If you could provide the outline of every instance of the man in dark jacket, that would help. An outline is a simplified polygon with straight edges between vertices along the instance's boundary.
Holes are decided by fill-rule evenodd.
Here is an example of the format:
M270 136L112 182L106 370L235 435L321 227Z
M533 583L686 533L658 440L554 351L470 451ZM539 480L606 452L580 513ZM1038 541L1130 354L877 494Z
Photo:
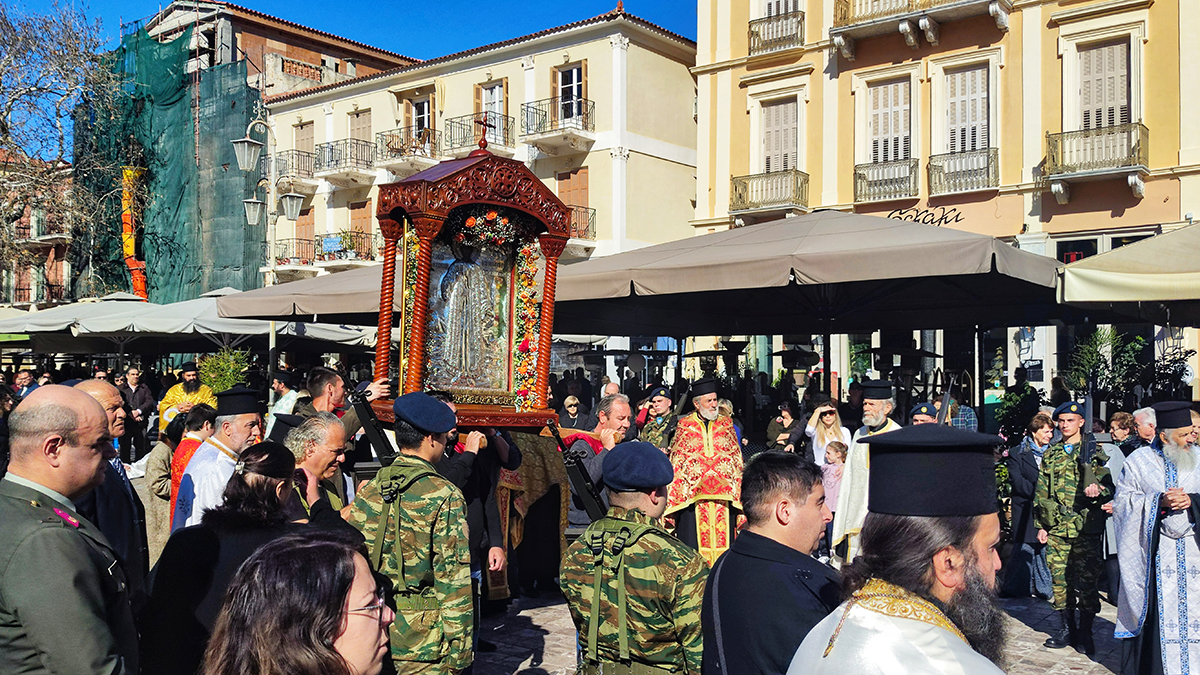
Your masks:
M141 372L135 367L129 367L125 375L125 383L120 385L118 389L125 404L127 415L127 425L126 434L121 438L122 454L133 462L149 452L149 448L146 436L147 423L156 406L156 400L149 388L141 379Z
M1050 573L1047 565L1045 545L1039 540L1038 528L1034 522L1033 504L1042 456L1051 444L1054 428L1051 418L1042 412L1034 415L1027 427L1027 434L1020 445L1010 450L1006 461L1011 483L1013 551L1005 572L1006 576L1001 592L1003 596L1024 598L1038 596L1048 599L1051 594Z
M833 570L812 557L832 517L824 495L821 468L792 453L764 453L755 457L743 472L741 497L748 523L729 550L716 561L705 589L702 616L704 635L703 672L707 675L778 675L786 672L798 646L811 629L837 607L842 598L840 580Z

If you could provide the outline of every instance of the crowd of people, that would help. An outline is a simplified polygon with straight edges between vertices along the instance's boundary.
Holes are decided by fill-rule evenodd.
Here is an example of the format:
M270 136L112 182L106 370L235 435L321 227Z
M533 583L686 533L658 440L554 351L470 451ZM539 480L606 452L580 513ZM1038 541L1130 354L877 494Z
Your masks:
M1186 673L1200 654L1191 591L1200 592L1200 556L1194 527L1200 508L1196 445L1200 417L1184 402L1167 402L1111 417L1108 441L1098 442L1075 399L1032 415L1023 438L1005 453L1002 437L978 433L975 412L950 395L898 412L894 384L883 379L855 382L842 403L812 389L769 398L755 388L729 390L713 377L678 383L599 382L578 371L551 381L565 457L589 480L571 480L566 522L570 546L545 548L576 626L580 673L631 675L666 673L993 673L1008 667L1006 619L998 595L1049 600L1058 619L1045 647L1091 653L1102 584L1117 610L1125 673ZM333 368L273 374L274 403L266 409L263 388L242 384L214 393L191 362L155 393L138 369L39 386L30 371L16 372L7 417L10 454L0 494L0 672L193 674L461 672L494 646L478 638L481 603L513 555L497 490L503 473L521 471L525 436L494 428L458 429L457 401L448 391L410 392L392 400L391 448L372 447L346 391L356 385ZM997 455L1006 465L1011 486L1011 553L1001 565L1003 508L997 487ZM367 400L390 397L392 387L383 380L357 384ZM143 467L149 503L143 503L128 476L134 465ZM347 465L380 461L373 477L352 478Z

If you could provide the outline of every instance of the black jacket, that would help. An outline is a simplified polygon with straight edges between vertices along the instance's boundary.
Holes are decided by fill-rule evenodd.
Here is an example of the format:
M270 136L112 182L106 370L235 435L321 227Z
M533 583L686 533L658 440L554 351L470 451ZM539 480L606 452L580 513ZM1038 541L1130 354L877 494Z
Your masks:
M743 531L717 562L709 576L703 600L702 617L704 636L703 675L779 675L786 672L798 647L810 630L836 608L841 600L841 583L836 572L809 556L754 532ZM718 650L717 629L718 619L724 650L724 669Z
M509 446L509 459L508 463L502 463L492 441L476 454L458 451L447 446L447 454L435 465L438 472L462 491L466 506L469 545L473 562L486 568L488 548L495 547L508 548L502 537L501 517L495 495L501 469L518 470L522 460L520 449L506 432L500 432Z
M1012 531L1013 541L1019 543L1038 544L1037 527L1033 521L1033 503L1039 472L1039 468L1033 452L1029 448L1028 440L1010 451L1009 457L1005 460L1009 473L1012 490L1011 496L1012 504Z
M146 579L149 569L149 556L145 523L145 509L136 491L126 484L124 480L112 465L105 461L105 482L75 502L78 512L97 526L120 557L125 569L131 606L136 617L145 605L147 596Z

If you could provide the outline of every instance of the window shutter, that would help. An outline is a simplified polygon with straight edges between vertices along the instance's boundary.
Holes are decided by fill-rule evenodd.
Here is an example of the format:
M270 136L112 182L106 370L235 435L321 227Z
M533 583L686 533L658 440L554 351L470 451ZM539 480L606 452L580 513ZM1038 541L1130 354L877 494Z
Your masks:
M990 147L988 123L988 72L986 64L975 67L947 73L947 115L948 137L947 152L952 153L970 152Z
M780 128L777 105L768 104L763 106L762 110L763 116L763 138L764 160L764 172L769 173L779 170L780 162L779 152L781 147L778 139Z
M1129 46L1127 40L1079 49L1079 55L1081 128L1085 130L1131 123L1129 81Z
M315 233L315 219L312 206L300 211L295 227L295 239L310 240L314 239Z
M907 159L911 156L909 79L870 86L871 158L872 163L892 162Z
M501 79L501 86L503 98L503 115L509 116L509 99L508 78L506 77Z
M483 99L482 86L479 84L474 84L474 112L477 114L483 112Z
M580 87L580 97L584 99L588 99L588 93L587 60L583 60L579 66L580 72L579 70L581 84Z
M406 98L403 102L403 126L406 128L410 128L414 125L413 114L413 108L412 101Z

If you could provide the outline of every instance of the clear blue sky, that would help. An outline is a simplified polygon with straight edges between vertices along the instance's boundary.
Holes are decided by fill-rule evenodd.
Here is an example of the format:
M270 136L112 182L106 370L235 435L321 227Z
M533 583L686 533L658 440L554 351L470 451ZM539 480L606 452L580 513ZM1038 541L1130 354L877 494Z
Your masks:
M444 5L433 2L354 2L318 0L233 0L235 4L411 57L427 59L526 34L602 14L615 8L616 0L492 0L478 3L454 2ZM102 19L104 36L114 45L119 36L119 24L152 15L170 0L94 0L79 2L60 0L60 4L83 6L88 16ZM696 33L696 4L694 0L625 0L626 11L694 40ZM53 0L1 0L26 11L42 13L53 11Z

